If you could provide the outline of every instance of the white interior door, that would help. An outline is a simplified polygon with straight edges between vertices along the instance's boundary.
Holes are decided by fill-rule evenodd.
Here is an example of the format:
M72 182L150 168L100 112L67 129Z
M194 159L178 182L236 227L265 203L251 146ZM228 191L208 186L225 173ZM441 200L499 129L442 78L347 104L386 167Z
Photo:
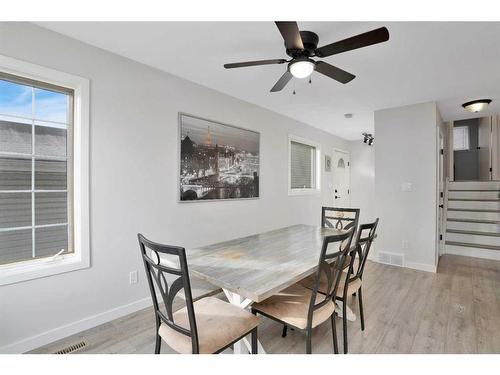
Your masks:
M491 117L485 117L479 119L478 131L478 172L479 180L491 180Z
M333 196L334 207L350 207L350 160L349 153L342 151L338 150L334 150L332 163L333 171L333 176L334 198Z

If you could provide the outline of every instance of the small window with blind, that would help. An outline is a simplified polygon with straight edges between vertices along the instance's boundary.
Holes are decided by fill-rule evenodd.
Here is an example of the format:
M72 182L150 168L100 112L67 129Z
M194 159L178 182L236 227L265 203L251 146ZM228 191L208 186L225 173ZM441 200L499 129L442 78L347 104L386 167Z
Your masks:
M320 149L318 144L295 136L289 136L289 194L294 195L318 192L320 184L319 183L319 161Z
M453 147L454 151L467 151L470 149L469 142L469 127L467 126L459 126L453 128Z
M71 177L71 142L73 110L73 91L47 84L5 74L0 74L0 264L20 262L73 252L72 239L72 228L70 211L72 194L69 190Z
M74 270L89 267L88 212L88 104L89 82L85 79L0 55L0 285L7 284Z

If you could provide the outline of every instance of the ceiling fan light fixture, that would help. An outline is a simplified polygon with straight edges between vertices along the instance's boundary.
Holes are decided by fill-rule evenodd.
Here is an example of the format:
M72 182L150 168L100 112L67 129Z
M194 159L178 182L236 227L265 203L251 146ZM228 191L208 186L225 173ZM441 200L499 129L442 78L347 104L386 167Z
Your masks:
M289 69L291 74L296 78L302 79L303 78L309 77L314 70L315 65L313 61L309 59L305 59L303 60L297 60L290 63Z
M482 111L490 104L492 100L490 99L478 99L480 100L475 100L462 104L462 107L466 110L470 112L475 113Z

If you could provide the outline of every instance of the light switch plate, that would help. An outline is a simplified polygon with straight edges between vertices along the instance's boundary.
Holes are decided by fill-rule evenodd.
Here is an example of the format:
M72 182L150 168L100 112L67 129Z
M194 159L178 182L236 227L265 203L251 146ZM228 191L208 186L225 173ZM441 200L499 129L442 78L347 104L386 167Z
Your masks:
M132 284L137 284L138 280L138 272L136 271L131 271L129 275L129 282L132 286Z
M410 182L405 182L401 184L401 191L405 192L409 192L412 191L412 183Z

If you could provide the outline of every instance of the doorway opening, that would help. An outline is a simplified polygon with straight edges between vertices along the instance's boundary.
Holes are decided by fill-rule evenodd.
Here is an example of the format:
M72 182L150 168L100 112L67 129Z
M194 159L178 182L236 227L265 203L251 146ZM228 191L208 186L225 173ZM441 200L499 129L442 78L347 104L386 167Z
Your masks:
M497 125L494 117L480 117L476 118L454 121L452 125L453 175L451 180L458 181L485 181L498 180L497 142Z

